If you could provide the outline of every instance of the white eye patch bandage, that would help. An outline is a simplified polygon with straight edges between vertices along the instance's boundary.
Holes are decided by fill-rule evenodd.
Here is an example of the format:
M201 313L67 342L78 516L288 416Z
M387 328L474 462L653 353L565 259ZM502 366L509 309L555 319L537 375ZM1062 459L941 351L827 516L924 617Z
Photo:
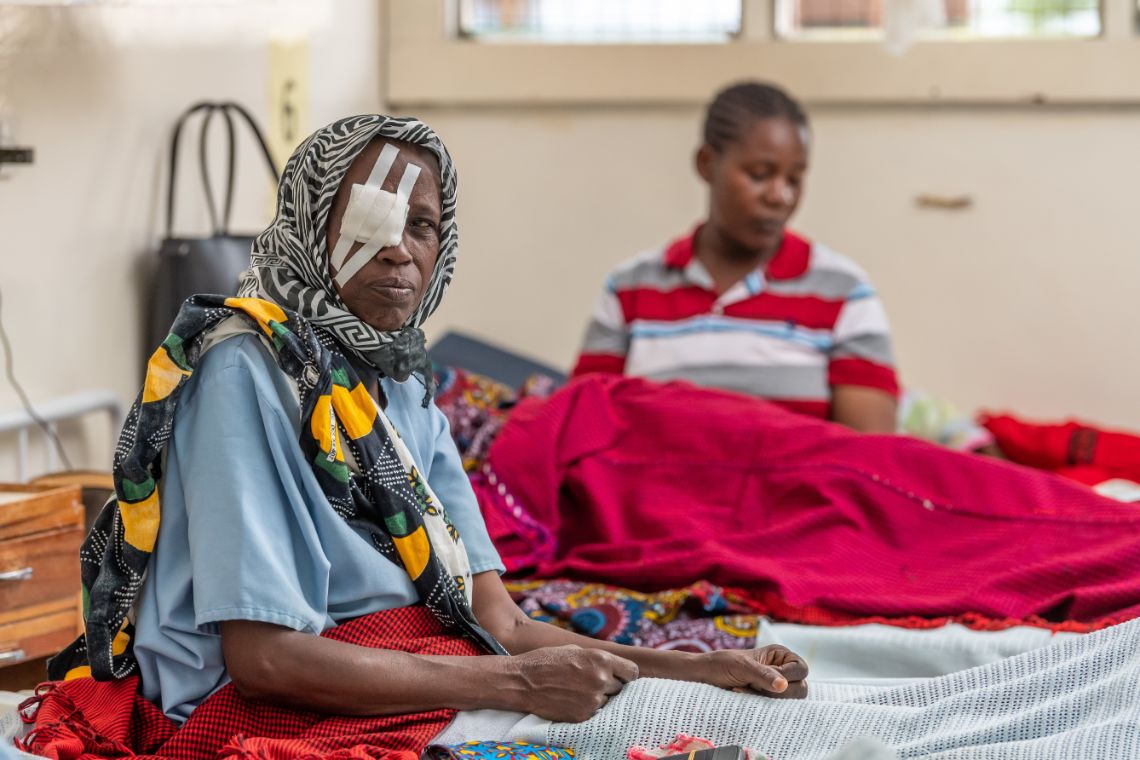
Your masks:
M399 245L402 239L409 210L408 199L420 172L420 167L411 163L407 163L395 193L383 190L382 186L399 152L395 146L386 144L374 165L366 184L354 184L340 228L340 236L330 258L337 270L336 283L342 287L354 276L383 248ZM345 261L354 242L365 243L353 256Z

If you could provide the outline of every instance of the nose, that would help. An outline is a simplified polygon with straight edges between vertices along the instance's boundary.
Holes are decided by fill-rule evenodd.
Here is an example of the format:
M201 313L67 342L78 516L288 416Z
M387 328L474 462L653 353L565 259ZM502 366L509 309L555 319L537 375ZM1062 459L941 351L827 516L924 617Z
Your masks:
M761 195L764 202L769 206L780 207L791 205L795 197L795 190L787 180L783 177L778 176L773 178L765 184Z
M407 265L413 262L413 256L407 250L404 238L402 238L400 244L381 249L377 254L377 258L384 263L397 267Z

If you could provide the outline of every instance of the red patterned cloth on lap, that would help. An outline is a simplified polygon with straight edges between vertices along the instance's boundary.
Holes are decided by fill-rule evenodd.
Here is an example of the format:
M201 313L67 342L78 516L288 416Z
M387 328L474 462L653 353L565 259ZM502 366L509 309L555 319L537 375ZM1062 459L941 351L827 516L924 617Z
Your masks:
M259 758L269 760L293 758L371 758L375 760L416 760L429 742L452 720L456 711L448 709L394 716L353 717L333 716L243 699L232 684L227 684L196 708L181 728L141 695L137 675L120 681L97 681L87 678L44 684L39 695L20 707L26 721L35 725L21 747L31 753L59 760L137 756L160 758ZM325 632L322 636L363 646L430 655L480 655L474 642L447 631L425 606L416 606L378 612L350 621Z

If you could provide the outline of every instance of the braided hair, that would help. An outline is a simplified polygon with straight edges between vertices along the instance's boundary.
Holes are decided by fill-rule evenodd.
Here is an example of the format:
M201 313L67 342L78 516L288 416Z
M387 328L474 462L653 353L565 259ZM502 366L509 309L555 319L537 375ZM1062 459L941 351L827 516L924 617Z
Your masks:
M704 142L718 152L739 139L753 120L767 118L786 118L806 131L808 127L807 116L801 104L781 89L773 85L752 81L747 81L731 85L718 93L707 109L703 129Z

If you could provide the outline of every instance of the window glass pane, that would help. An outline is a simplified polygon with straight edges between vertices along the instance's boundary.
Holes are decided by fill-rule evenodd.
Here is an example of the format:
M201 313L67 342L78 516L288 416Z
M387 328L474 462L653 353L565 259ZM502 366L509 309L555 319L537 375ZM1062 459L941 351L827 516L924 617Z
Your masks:
M941 0L945 23L932 34L936 37L967 38L1008 38L1095 37L1101 33L1101 16L1099 0ZM869 36L881 32L884 20L884 0L777 0L777 30L783 37L834 38Z
M562 43L622 43L713 42L725 40L739 31L741 19L741 0L460 0L460 34L492 42L516 41Z

